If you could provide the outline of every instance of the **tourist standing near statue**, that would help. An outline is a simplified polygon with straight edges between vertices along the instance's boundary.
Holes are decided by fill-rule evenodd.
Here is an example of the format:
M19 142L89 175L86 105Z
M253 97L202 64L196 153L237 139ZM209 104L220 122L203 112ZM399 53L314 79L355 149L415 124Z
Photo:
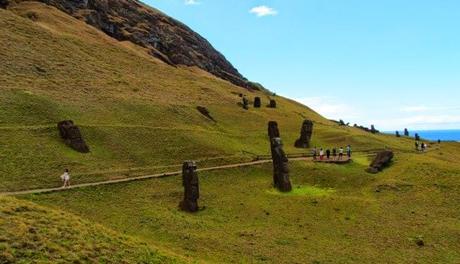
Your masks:
M351 145L348 145L346 150L348 158L349 159L351 159L351 154L352 152Z
M332 155L334 160L336 160L337 156L337 149L334 147L332 151Z
M331 153L330 149L328 149L326 151L326 155L328 161L330 159Z
M67 169L65 169L65 171L60 177L63 182L63 184L62 188L69 187L70 187L70 177L69 170Z
M324 152L322 148L320 150L320 155L319 153L320 157L320 160L323 160L324 156Z
M339 160L342 160L343 159L343 155L344 151L343 147L340 147L339 150Z
M314 147L312 151L313 160L316 160L317 158L317 153L318 155L317 151L317 147Z

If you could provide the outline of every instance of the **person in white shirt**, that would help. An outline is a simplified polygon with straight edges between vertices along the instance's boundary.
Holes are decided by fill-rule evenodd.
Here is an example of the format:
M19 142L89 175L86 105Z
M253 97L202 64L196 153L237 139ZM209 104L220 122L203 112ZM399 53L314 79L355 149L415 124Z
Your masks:
M320 150L320 160L323 160L324 154L324 152L322 148Z
M339 160L342 160L343 158L344 151L343 147L340 147L339 152Z
M69 170L67 169L65 169L64 175L63 173L60 177L63 182L63 186L62 186L63 188L68 187L70 187L70 177Z

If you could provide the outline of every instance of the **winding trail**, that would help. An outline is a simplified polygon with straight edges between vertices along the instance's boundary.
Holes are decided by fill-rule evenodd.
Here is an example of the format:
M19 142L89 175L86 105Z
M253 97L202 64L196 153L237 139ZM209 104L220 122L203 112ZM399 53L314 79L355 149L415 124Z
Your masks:
M60 187L51 188L35 189L20 191L8 192L4 192L0 193L0 196L13 196L18 195L37 194L64 191L81 188L88 187L113 184L124 183L149 179L169 177L179 175L183 172L182 171L175 171L142 176L127 178L111 180L90 183L76 184L69 187L64 188ZM252 166L269 163L273 161L270 159L265 159L249 162L243 163L239 163L217 166L210 167L204 168L198 168L197 172L211 171ZM290 158L289 161L299 161L311 159L308 157L299 157L297 158Z

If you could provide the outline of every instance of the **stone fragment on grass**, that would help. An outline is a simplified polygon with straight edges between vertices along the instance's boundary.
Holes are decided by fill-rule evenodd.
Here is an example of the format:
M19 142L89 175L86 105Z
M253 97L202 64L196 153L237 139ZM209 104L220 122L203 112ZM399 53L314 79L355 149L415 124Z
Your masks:
M304 121L301 128L300 137L295 143L295 147L300 148L309 148L312 135L313 131L313 122L310 120L304 120Z
M217 121L210 115L210 111L205 107L199 106L197 106L197 110L203 115L209 119L215 122Z
M84 140L82 136L79 128L70 120L66 120L58 123L58 128L60 135L60 136L68 146L81 153L87 153L90 151L89 148Z
M179 205L181 209L187 212L197 212L199 209L198 205L199 193L199 182L198 175L196 171L197 167L195 161L187 161L183 163L182 172L182 179L184 190L184 197L183 201L181 201Z
M387 150L379 152L372 162L369 167L366 171L370 173L377 173L381 171L386 167L389 166L394 156L393 152L389 150Z

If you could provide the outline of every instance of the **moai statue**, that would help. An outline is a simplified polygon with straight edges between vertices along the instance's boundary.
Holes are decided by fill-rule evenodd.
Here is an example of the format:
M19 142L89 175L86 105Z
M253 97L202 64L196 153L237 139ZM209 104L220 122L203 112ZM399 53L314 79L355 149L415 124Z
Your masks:
M376 126L372 125L371 126L370 132L374 134L378 133L379 131L375 129L375 127Z
M301 128L300 137L295 143L295 147L300 148L309 148L312 135L313 131L313 122L309 120L304 120L304 121Z
M269 108L276 108L277 106L277 104L275 100L274 99L270 99Z
M396 131L396 137L398 137L398 138L402 136L400 134L399 131Z
M183 201L181 201L179 206L183 210L187 212L197 212L199 209L197 200L199 199L199 182L198 175L196 171L197 167L195 161L187 161L183 163L182 172L182 176L184 191L184 197Z
M89 148L82 137L82 136L78 127L70 120L66 120L58 123L57 125L60 135L60 136L68 146L81 153L87 153L90 151Z
M242 98L243 108L246 110L250 109L249 108L249 100L245 97Z
M255 97L254 102L254 108L260 108L261 106L261 98L259 97Z
M404 130L404 136L408 137L410 135L408 130L406 127Z
M278 137L273 138L271 143L272 149L272 156L274 171L274 177L273 175L274 183L274 187L278 189L279 191L284 192L288 192L292 190L292 186L289 177L288 159L283 149L282 140Z
M420 137L418 133L415 134L415 139L416 141L420 141Z
M276 121L270 121L268 124L268 134L270 141L271 142L273 138L278 137L280 137L280 133L278 127L278 125Z

